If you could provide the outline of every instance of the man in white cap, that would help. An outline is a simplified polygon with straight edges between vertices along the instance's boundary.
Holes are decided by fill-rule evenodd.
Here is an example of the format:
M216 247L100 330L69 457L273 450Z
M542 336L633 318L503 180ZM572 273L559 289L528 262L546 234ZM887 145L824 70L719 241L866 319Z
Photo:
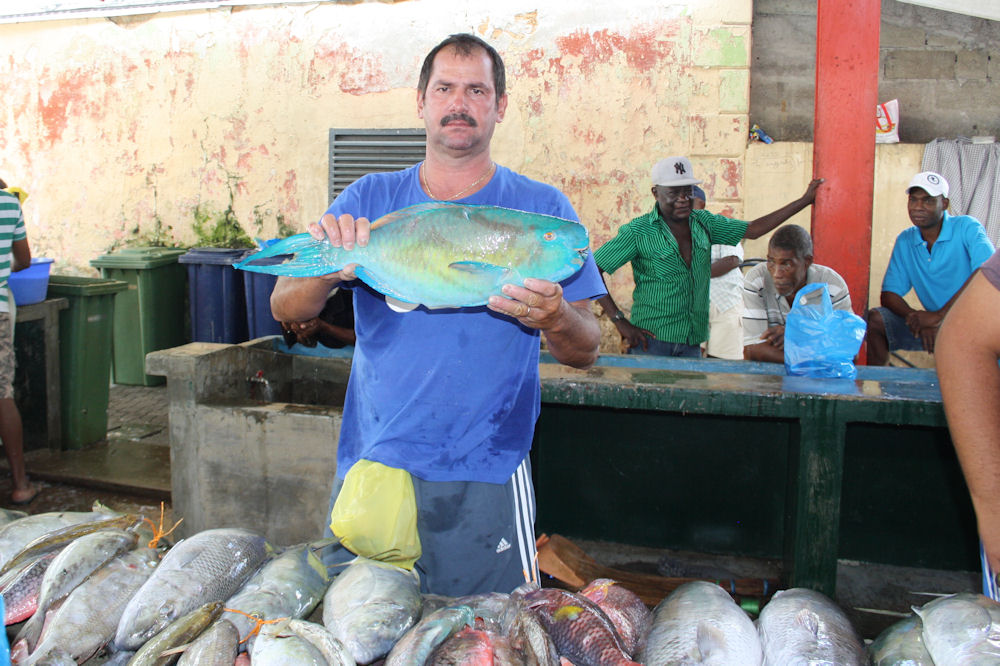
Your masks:
M906 229L897 236L888 267L882 283L881 306L868 312L867 357L869 365L885 365L892 350L922 350L933 353L938 329L945 315L975 270L994 253L994 247L980 222L973 217L949 215L948 182L936 172L921 172L914 177L907 188L909 216L913 226ZM903 298L913 289L924 310L914 309Z
M703 182L694 177L688 157L677 156L659 160L652 169L652 193L656 202L652 210L622 226L616 236L594 252L594 259L602 272L611 274L626 263L631 263L635 285L631 317L627 319L609 294L599 298L604 313L611 318L631 353L670 356L701 357L700 344L707 339L712 244L736 245L744 238L755 239L769 232L815 201L816 190L824 179L813 179L802 197L749 223L724 217L692 206L692 187Z

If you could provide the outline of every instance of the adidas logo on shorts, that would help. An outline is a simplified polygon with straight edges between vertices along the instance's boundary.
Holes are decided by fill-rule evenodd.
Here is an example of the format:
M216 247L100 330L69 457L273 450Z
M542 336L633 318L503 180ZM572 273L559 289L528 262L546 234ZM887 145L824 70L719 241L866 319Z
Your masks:
M511 543L506 540L505 538L501 538L496 548L496 553L499 554L511 548Z

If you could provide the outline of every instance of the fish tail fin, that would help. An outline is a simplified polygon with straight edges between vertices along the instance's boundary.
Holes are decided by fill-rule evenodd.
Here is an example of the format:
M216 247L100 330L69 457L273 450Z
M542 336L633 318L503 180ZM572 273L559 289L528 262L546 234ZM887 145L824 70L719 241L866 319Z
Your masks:
M339 265L331 265L330 248L327 242L317 240L307 233L302 233L287 238L247 257L235 265L235 268L253 272L296 277L308 277L324 275L340 270L343 266ZM295 255L284 262L272 260L282 258L283 255Z
M33 614L22 626L12 643L16 644L23 641L28 653L32 652L37 645L39 637L42 631L45 611Z

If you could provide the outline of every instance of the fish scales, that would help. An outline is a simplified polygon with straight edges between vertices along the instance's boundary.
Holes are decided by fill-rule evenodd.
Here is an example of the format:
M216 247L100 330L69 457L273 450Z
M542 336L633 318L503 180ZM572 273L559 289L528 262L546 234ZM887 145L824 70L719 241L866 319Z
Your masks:
M612 579L600 578L592 581L578 592L599 606L611 620L622 640L626 654L634 655L639 647L641 639L647 634L650 620L650 612L639 596Z
M223 601L214 601L205 604L174 621L139 648L129 662L129 666L165 666L178 660L179 655L172 651L179 646L185 645L197 638L222 613Z
M27 543L20 551L6 562L0 570L0 575L19 563L45 553L60 549L84 535L107 529L128 528L135 526L140 520L139 516L132 514L126 514L118 516L101 518L97 520L78 523L55 529L40 536Z
M33 666L54 650L63 650L81 662L92 655L113 637L125 606L154 570L160 555L155 549L142 548L125 553L99 569L69 594L47 622L35 651L18 663Z
M232 666L239 651L239 632L233 623L226 619L220 618L191 643L178 660L178 666Z
M245 642L247 651L252 643L246 642L257 623L246 615L252 615L266 621L282 618L302 618L310 614L320 602L330 583L330 578L325 567L310 545L302 544L288 549L262 566L226 604L227 611L222 615L238 629L240 640Z
M500 294L502 285L510 283L521 285L527 276L557 282L568 278L583 266L588 248L588 232L580 223L550 216L491 206L474 206L444 203L423 203L391 213L373 222L368 245L348 251L314 239L308 234L300 234L281 241L245 259L237 267L245 270L292 276L313 276L333 273L351 263L358 263L357 276L374 289L398 301L430 307L467 307L485 305L490 295ZM296 255L293 260L277 265L253 265L254 260L291 253Z
M846 615L833 601L821 593L806 588L792 588L777 592L763 608L757 621L766 666L803 663L832 664L839 666L860 666L868 661L861 641Z
M163 629L172 621L205 603L226 600L262 565L272 550L263 537L249 530L220 528L202 531L180 542L168 551L154 573L136 593L124 610L114 641L116 648L122 650L138 649L144 642Z
M491 631L466 627L440 644L433 652L425 663L429 666L517 666L525 663L522 655L513 647L505 636Z
M3 565L22 550L27 544L49 532L72 525L113 517L119 514L96 503L94 510L89 512L51 512L36 514L11 522L0 529L0 565Z
M659 666L686 664L710 664L714 666L759 666L764 658L757 631L749 617L733 600L731 596L716 584L703 581L692 581L679 586L654 608L648 638L637 660L644 664Z
M57 553L43 576L38 596L37 610L22 627L15 641L25 640L29 649L33 649L41 632L46 611L55 600L62 598L100 567L128 550L136 547L138 536L135 532L118 529L110 529L83 535Z
M983 666L1000 663L1000 604L981 594L961 593L936 599L915 610L922 622L922 640L935 666Z
M577 594L556 588L545 588L527 592L523 597L526 607L536 612L552 638L560 656L567 658L577 666L625 666L635 664L625 652L621 639L607 615L592 601Z
M12 575L3 587L2 593L5 615L4 619L5 625L11 625L22 621L32 616L36 611L44 574L56 556L56 553L49 553L22 564L21 567L10 571Z

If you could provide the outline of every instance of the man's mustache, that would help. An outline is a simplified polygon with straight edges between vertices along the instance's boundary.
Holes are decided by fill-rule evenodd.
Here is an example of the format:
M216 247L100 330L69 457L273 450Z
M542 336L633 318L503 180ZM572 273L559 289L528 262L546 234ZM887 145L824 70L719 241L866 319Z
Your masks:
M475 128L477 125L476 121L469 115L462 113L458 113L456 114L449 114L442 118L441 125L444 126L453 121L460 120Z

